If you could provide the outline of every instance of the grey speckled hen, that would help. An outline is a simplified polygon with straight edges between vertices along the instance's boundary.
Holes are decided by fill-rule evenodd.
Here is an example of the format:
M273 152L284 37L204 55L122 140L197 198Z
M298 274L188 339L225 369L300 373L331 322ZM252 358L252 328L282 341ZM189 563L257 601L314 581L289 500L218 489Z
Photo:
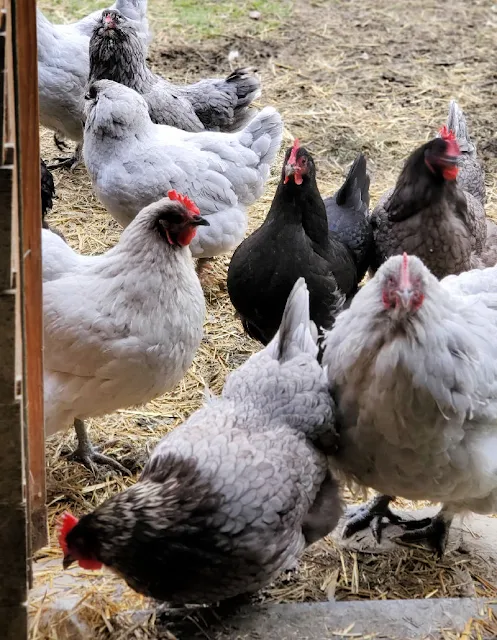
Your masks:
M260 81L251 73L251 69L238 69L224 79L208 79L189 85L182 86L176 85L153 73L147 66L145 47L140 39L134 26L126 17L116 10L105 10L90 39L90 69L89 82L106 79L115 81L135 90L144 97L147 103L151 120L155 123L167 125L194 132L206 129L216 131L234 131L243 127L255 114L255 110L249 108L252 101L260 96Z
M438 279L473 268L475 256L480 256L485 246L487 229L484 207L474 196L462 190L456 180L459 172L458 163L461 155L459 146L454 139L435 138L415 150L408 158L394 188L382 196L370 217L373 229L375 254L372 266L373 273L388 257L406 252L418 256Z
M341 510L336 484L330 474L325 453L335 450L334 406L329 394L326 375L316 360L317 347L310 330L309 297L304 280L299 279L290 295L279 332L267 347L229 375L221 397L212 398L183 424L172 431L157 446L136 485L111 498L64 534L61 543L65 554L64 567L77 560L82 567L97 568L101 562L122 576L133 589L152 597L178 604L214 602L257 590L266 585L283 570L292 568L305 547L331 531L337 523Z
M348 309L337 318L334 328L326 337L323 364L327 365L340 423L340 446L335 463L350 477L385 494L353 517L345 532L349 534L375 521L378 537L382 530L378 521L385 517L397 522L388 509L388 503L395 496L443 503L443 508L433 520L404 523L409 530L401 537L405 540L427 539L439 552L444 552L449 526L454 514L466 511L489 514L497 510L497 268L473 271L438 281L417 257L404 255L390 258L358 293Z

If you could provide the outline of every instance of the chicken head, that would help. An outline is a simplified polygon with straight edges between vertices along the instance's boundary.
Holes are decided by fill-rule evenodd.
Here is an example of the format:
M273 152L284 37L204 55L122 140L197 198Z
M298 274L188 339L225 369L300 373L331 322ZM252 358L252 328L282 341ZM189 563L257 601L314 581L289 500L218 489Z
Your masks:
M392 310L395 315L413 314L422 306L424 298L423 284L423 273L421 269L417 269L417 259L409 256L404 252L403 256L390 261L382 270L381 276L382 301L386 310Z

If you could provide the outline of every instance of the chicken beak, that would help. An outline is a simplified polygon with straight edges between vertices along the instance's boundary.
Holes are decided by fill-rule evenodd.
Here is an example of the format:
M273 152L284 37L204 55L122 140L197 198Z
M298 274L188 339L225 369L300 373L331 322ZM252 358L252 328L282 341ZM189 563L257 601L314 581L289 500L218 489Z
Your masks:
M66 554L63 559L63 568L64 570L69 568L75 561L76 563L76 559L69 554Z
M210 224L207 219L204 218L199 215L195 216L194 216L192 220L192 224L195 226L210 226Z
M410 308L412 299L412 295L413 293L411 289L402 289L398 291L397 290L397 295L400 302L402 306L402 308L406 310Z
M291 176L295 174L295 165L293 164L287 163L284 170L285 176L285 184Z

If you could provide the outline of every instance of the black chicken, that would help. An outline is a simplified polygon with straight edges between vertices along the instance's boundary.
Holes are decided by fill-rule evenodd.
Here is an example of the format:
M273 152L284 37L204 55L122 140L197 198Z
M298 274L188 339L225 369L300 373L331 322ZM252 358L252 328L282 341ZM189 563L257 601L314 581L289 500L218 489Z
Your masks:
M373 230L369 218L369 191L370 179L366 169L366 159L363 154L359 154L352 165L345 181L335 195L324 199L328 221L329 230L336 233L338 237L353 253L356 263L358 282L362 280L370 265L373 249Z
M53 200L57 198L53 177L45 162L40 157L41 196L42 228L47 229L58 235L65 241L64 235L58 230L49 226L46 220L46 216L53 206Z
M227 286L231 301L242 321L244 328L249 335L266 345L275 334L279 326L287 298L296 280L301 276L305 278L310 294L310 308L311 318L319 328L330 329L337 313L341 308L345 299L353 296L357 289L357 271L352 253L328 227L325 205L317 187L314 161L310 154L295 141L295 145L286 152L281 179L269 212L262 226L246 239L235 251L228 270Z
M44 161L40 158L41 188L41 201L42 223L43 228L49 228L45 218L48 211L52 209L53 205L53 200L55 196L55 187L52 175Z

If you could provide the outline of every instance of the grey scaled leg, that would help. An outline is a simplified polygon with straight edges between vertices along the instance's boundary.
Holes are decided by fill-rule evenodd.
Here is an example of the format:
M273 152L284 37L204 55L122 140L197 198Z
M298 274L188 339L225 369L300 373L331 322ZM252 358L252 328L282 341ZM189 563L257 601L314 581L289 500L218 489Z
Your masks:
M78 445L75 451L68 458L79 461L90 470L95 471L95 464L107 465L117 470L126 475L131 475L131 472L122 465L116 460L100 453L97 448L93 446L89 438L84 422L75 418L74 425L78 441Z
M380 543L383 530L385 527L385 519L391 524L402 526L406 529L419 529L425 527L431 522L431 518L427 518L420 520L406 520L398 516L392 512L389 506L390 502L395 500L395 496L379 495L357 509L355 513L349 518L344 528L343 537L347 538L369 526L377 542Z

